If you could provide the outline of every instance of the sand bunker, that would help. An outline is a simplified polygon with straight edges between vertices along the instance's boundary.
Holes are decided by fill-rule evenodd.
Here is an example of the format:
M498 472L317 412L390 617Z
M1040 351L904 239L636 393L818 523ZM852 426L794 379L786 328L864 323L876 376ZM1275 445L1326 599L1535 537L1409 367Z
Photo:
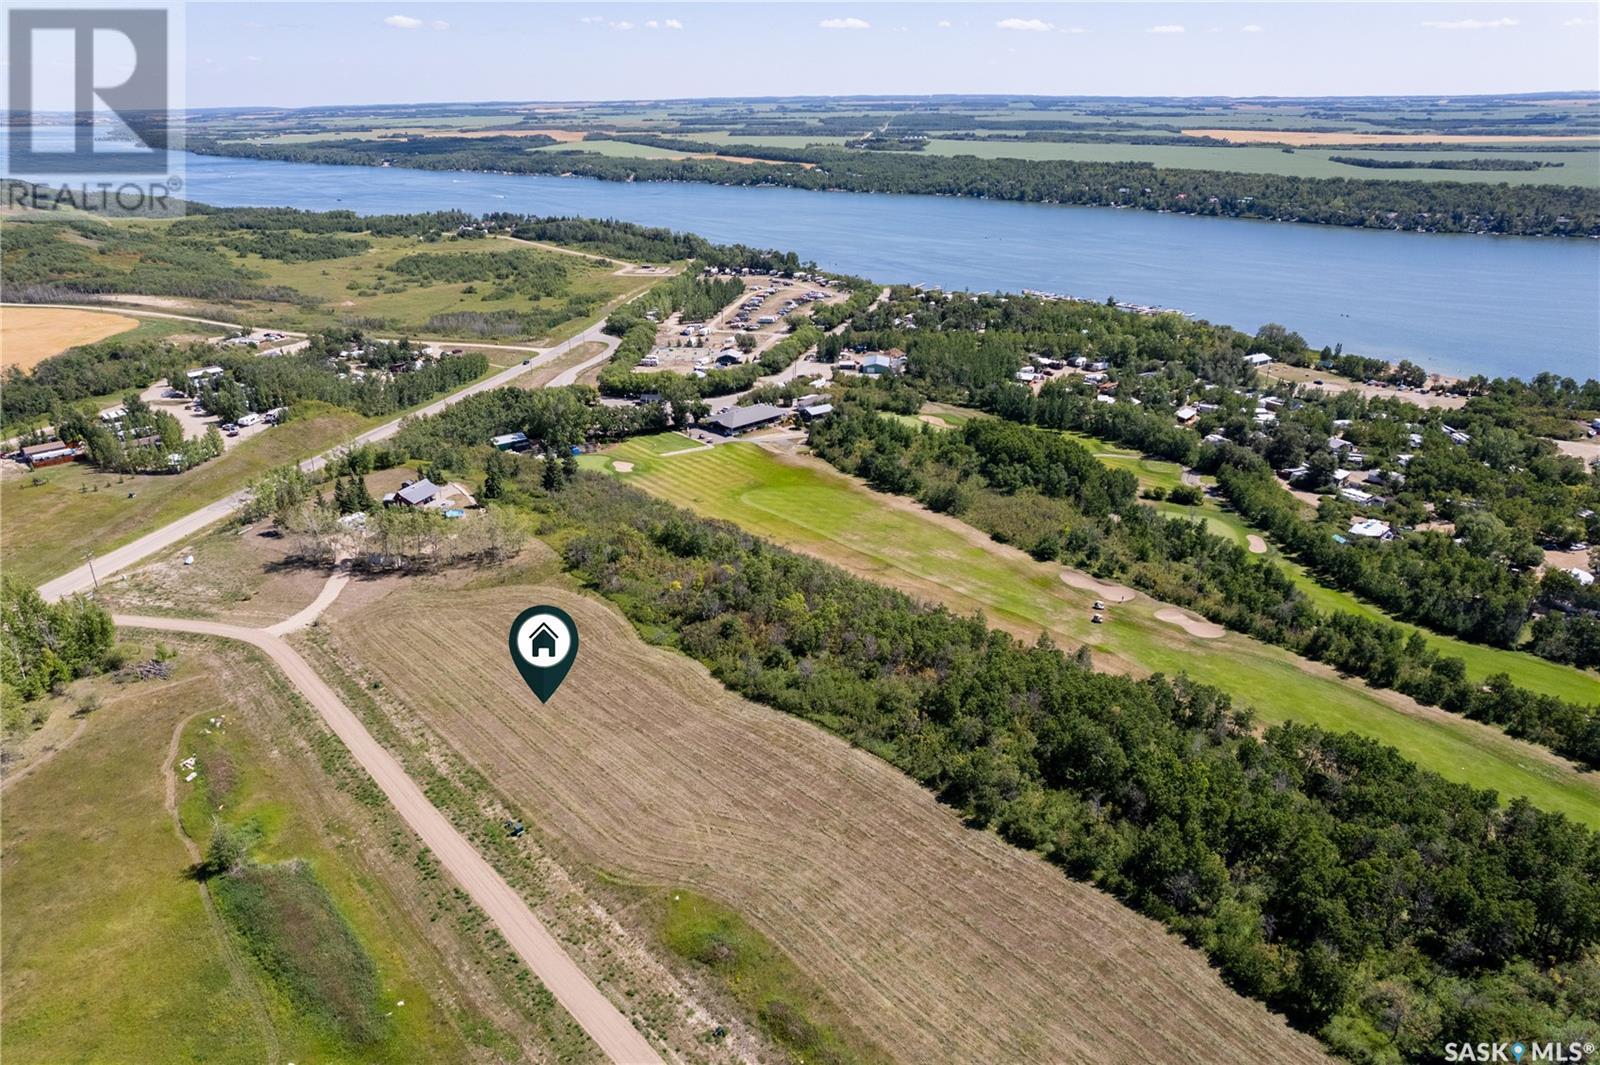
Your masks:
M1105 601L1121 603L1131 601L1135 596L1134 591L1124 586L1099 581L1079 571L1069 569L1061 571L1061 580L1069 586L1088 592Z
M1247 537L1248 550L1254 554L1263 554L1267 551L1267 546L1263 538L1255 534L1249 534Z
M634 468L634 464L630 462L621 460L613 460L612 467L615 472L622 473L632 472Z
M1210 639L1220 638L1225 632L1223 627L1177 609L1168 607L1157 611L1154 616L1159 620L1178 626L1190 635L1201 638Z

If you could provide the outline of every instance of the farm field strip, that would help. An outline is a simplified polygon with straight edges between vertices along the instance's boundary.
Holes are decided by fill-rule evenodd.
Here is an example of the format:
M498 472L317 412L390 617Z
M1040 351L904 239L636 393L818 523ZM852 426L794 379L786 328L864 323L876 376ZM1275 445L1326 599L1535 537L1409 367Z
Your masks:
M959 522L926 512L910 501L879 495L821 464L785 463L758 447L743 443L724 444L707 451L663 458L632 441L606 453L634 465L621 479L708 516L733 521L753 532L961 612L984 611L991 622L1029 641L1043 629L1063 647L1089 646L1099 667L1138 673L1184 674L1221 688L1269 722L1293 720L1369 735L1450 779L1529 799L1592 825L1600 825L1600 782L1534 745L1512 739L1498 730L1417 703L1396 693L1372 689L1278 648L1231 633L1217 639L1196 639L1154 616L1160 605L1144 596L1110 610L1106 625L1089 624L1091 595L1058 581L1059 567L1043 565Z
M612 607L555 583L457 592L404 591L326 623L341 654L356 661L581 861L630 880L689 886L732 907L767 934L877 1042L907 1060L1036 1060L1045 1055L1079 1057L1132 1039L1156 1059L1218 1061L1246 1053L1283 1061L1322 1060L1321 1050L1260 1007L1227 990L1198 954L1105 895L986 833L971 830L897 769L803 721L753 704L726 691L690 658L643 643ZM554 602L571 613L585 636L579 663L549 707L538 707L500 656L504 625L529 601Z
M31 370L38 362L76 346L92 343L137 328L139 321L129 316L98 311L12 305L0 312L0 363L7 369Z
M1009 140L983 141L936 138L928 142L925 153L930 156L973 156L978 158L1117 163L1122 162L1147 162L1162 168L1269 174L1294 177L1443 182L1497 183L1600 187L1600 143L1592 150L1569 152L1498 152L1492 144L1477 149L1376 151L1371 147L1341 148L1300 147L1291 152L1270 144L1243 144L1236 146ZM1531 170L1485 170L1416 168L1394 169L1364 167L1333 161L1333 156L1416 162L1511 157L1521 161L1554 164Z

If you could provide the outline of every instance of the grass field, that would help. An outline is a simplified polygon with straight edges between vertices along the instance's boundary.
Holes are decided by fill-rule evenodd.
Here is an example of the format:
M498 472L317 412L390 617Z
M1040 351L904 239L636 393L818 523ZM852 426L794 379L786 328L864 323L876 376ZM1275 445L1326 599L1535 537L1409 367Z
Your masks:
M86 554L104 552L239 489L268 469L312 456L385 419L364 419L350 412L324 407L241 443L219 457L180 475L124 475L101 472L82 462L47 468L35 474L8 472L0 482L0 511L6 515L4 529L0 536L0 567L34 585L80 565Z
M1239 143L1279 143L1295 145L1391 145L1400 144L1423 145L1438 144L1509 145L1537 145L1547 143L1594 143L1597 139L1594 135L1544 134L1512 134L1492 135L1424 133L1406 134L1355 132L1343 130L1305 130L1283 129L1261 130L1221 129L1184 129L1185 136L1213 137Z
M1290 153L1271 145L1242 145L1238 147L1030 141L983 141L932 139L924 149L927 155L1091 162L1147 162L1163 168L1212 170L1312 178L1388 179L1409 181L1529 184L1600 187L1600 145L1585 152L1498 152L1492 144L1469 150L1377 151L1369 149L1301 147ZM1505 158L1563 164L1534 170L1487 171L1450 169L1379 169L1334 162L1332 156L1364 157L1385 160L1419 162L1438 159Z
M1600 825L1600 782L1537 747L1508 738L1499 731L1339 677L1331 670L1233 633L1214 640L1194 637L1155 617L1160 605L1144 597L1112 607L1105 625L1090 625L1091 593L1065 585L1057 567L1037 563L1023 553L991 542L968 525L926 512L909 501L873 493L815 460L782 461L759 447L739 443L664 459L646 445L629 441L606 454L634 464L623 480L707 515L737 522L751 531L963 612L983 609L990 621L1030 641L1043 629L1064 647L1089 646L1098 665L1135 672L1185 673L1229 692L1268 721L1296 720L1371 736L1451 779L1530 799L1593 825Z
M560 308L570 296L592 296L602 303L639 288L641 278L615 275L616 264L534 249L508 241L470 241L420 247L410 239L362 237L373 245L367 252L345 258L290 264L253 255L236 256L243 265L266 274L264 283L286 285L323 303L321 308L284 307L272 320L275 326L308 331L335 324L342 317L384 320L388 328L421 331L433 315L462 311L483 313L540 311ZM421 251L454 254L495 255L520 250L525 253L550 257L571 271L565 293L541 299L509 294L499 298L493 282L432 283L409 281L395 274L380 274L401 257Z
M87 344L135 329L140 321L129 316L93 311L58 308L13 306L0 310L0 367L28 370L44 359L62 352L71 347Z
M6 1058L14 1062L112 1061L472 1061L536 1051L540 1057L574 1049L542 1040L534 1026L514 1015L476 978L463 983L451 966L472 961L455 940L448 909L411 866L411 848L383 808L372 809L324 775L293 721L297 710L271 675L241 652L184 642L172 680L104 686L105 700L54 758L7 787L3 930ZM261 861L301 860L320 883L376 969L378 1036L353 1046L307 1010L295 1008L218 916L188 872L194 861L167 803L169 778L184 830L203 848L215 818L254 829ZM170 750L198 757L194 782L162 772ZM220 732L206 721L220 713L226 722Z
M686 888L712 905L652 918L659 935L688 949L721 926L744 980L769 989L788 986L786 961L822 989L822 999L793 998L802 1022L855 1049L841 1061L891 1054L904 1061L1086 1059L1108 1046L1137 1045L1154 1060L1323 1060L1317 1045L1226 988L1200 956L1150 922L989 833L972 831L898 770L806 723L731 695L689 658L645 644L612 607L569 589L561 579L489 577L492 587L450 591L418 584L323 622L334 646L419 721L488 780L577 863L648 891ZM572 614L584 637L578 664L547 708L534 707L521 680L502 658L504 627L528 602L556 603ZM728 982L731 995L771 997Z
M544 145L528 150L542 154L584 152L619 158L680 159L689 157L692 153L655 146L615 140L595 140Z

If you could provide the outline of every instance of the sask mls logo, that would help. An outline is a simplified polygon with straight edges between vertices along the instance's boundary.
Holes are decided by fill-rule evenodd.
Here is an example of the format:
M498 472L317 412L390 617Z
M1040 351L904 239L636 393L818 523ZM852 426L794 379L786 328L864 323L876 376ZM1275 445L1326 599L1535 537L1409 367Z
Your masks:
M575 659L578 647L577 629L571 618L565 611L553 606L535 606L524 610L512 623L509 636L510 653L514 664L523 678L541 702L548 702L569 671Z
M1594 1043L1570 1042L1566 1043L1518 1040L1513 1042L1446 1043L1444 1050L1444 1060L1449 1063L1466 1062L1491 1062L1516 1063L1541 1062L1574 1064L1592 1060L1595 1050Z
M156 9L11 8L8 13L9 170L13 177L72 174L166 175L168 170L170 60L168 10ZM95 138L115 118L138 140L138 149L110 147ZM55 142L42 149L36 141ZM63 135L46 138L40 132ZM60 125L70 117L70 128Z

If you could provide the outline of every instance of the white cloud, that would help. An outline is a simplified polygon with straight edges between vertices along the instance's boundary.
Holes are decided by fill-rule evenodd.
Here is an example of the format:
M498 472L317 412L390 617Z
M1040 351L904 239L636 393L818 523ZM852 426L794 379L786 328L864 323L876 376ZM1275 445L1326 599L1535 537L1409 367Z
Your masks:
M657 20L647 20L644 24L646 28L654 30L660 28L660 24Z
M1146 32L1154 34L1182 34L1186 32L1186 28L1182 25L1168 24L1151 26Z
M1091 31L1083 27L1074 26L1062 28L1059 32L1072 35L1077 35L1086 34Z
M1003 30L1037 32L1047 32L1055 28L1052 24L1036 18L1026 19L1012 17L997 21L996 27Z
M1242 27L1240 32L1247 33L1262 33L1264 28L1257 24L1252 23Z
M1520 24L1518 19L1506 17L1490 20L1483 20L1472 18L1455 21L1423 21L1422 26L1429 28L1448 30L1470 30L1493 29L1514 27Z
M392 28L409 31L421 29L426 25L430 29L436 31L448 30L450 24L443 20L434 20L425 23L422 19L396 14L383 19L384 24Z
M682 22L675 18L664 20L663 25L665 29L672 30L681 30L685 27Z
M865 30L870 29L870 22L854 17L845 18L832 18L821 20L818 24L820 28L832 30Z
M629 31L634 30L635 26L632 22L625 20L608 23L608 27L613 30L620 31Z
M1578 17L1565 20L1562 24L1565 27L1580 27L1594 24L1594 20Z
M948 20L939 20L937 23L937 28L944 29L952 28L952 22Z
M579 21L584 24L597 24L605 22L604 16L592 15L581 17Z

